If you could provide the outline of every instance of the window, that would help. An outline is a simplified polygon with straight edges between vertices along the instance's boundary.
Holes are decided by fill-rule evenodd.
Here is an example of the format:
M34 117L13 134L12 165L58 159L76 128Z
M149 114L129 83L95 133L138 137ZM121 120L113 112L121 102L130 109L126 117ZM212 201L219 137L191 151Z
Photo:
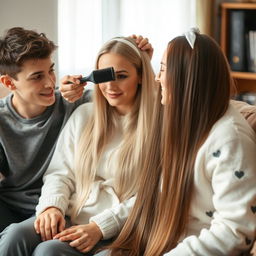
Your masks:
M116 36L127 36L133 34L141 35L145 37L148 37L154 48L154 55L152 61L153 66L156 72L158 72L159 64L164 50L168 42L174 37L185 31L190 27L195 26L195 0L111 0L58 0L58 29L59 77L69 74L79 74L86 75L94 69L96 55L102 44L106 41Z

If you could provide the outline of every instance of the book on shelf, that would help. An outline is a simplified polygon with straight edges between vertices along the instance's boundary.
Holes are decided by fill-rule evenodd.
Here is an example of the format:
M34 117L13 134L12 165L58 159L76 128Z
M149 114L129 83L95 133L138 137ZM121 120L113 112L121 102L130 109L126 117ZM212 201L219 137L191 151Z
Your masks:
M246 35L245 26L245 16L246 14L244 10L231 10L230 13L229 20L230 18L229 25L230 23L229 39L230 37L229 44L229 50L228 59L232 70L235 71L246 71L247 67L246 62L246 58L245 33Z
M247 52L248 70L250 72L256 72L256 31L250 30L247 35Z

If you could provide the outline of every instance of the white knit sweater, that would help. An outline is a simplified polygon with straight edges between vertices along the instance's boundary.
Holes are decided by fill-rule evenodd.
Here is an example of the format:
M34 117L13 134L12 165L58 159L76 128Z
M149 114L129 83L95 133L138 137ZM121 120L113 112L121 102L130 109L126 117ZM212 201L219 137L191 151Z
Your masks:
M59 208L64 215L71 216L72 203L75 199L76 188L74 174L74 162L76 146L80 139L81 134L89 117L92 113L92 103L88 103L82 105L78 108L73 113L59 137L55 152L53 156L52 160L44 177L44 184L42 188L42 193L36 211L37 216L48 207L53 206ZM116 161L115 153L122 140L122 132L120 123L120 130L115 132L115 136L107 146L105 151L99 162L95 180L92 185L90 195L73 224L86 224L93 221L99 226L103 234L103 239L108 239L118 234L123 225L134 202L134 197L121 203L113 188L113 183L114 173L111 172L112 168Z
M241 251L250 248L255 237L256 227L256 153L255 134L243 117L231 104L227 112L213 127L207 139L198 152L195 163L194 172L194 189L191 204L190 217L188 227L188 233L182 238L176 248L165 254L165 256L231 256L240 255Z

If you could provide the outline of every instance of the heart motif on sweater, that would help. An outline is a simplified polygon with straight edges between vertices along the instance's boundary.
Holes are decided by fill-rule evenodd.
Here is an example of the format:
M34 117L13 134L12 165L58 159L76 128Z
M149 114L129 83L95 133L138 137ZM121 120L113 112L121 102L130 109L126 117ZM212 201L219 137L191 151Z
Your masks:
M251 209L254 214L256 213L256 206L251 206Z
M213 216L213 212L211 211L207 211L205 212L207 216L212 217Z
M244 172L242 171L235 171L235 176L240 179L241 178L244 176Z
M219 151L218 149L217 151L213 153L214 158L215 157L219 157L221 153L220 149Z

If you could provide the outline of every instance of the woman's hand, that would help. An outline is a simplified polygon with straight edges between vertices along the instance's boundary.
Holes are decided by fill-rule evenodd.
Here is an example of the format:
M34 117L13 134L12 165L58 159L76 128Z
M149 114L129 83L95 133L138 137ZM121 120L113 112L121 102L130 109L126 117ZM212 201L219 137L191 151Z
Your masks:
M139 48L143 51L146 51L150 58L150 59L152 58L154 49L153 48L151 44L149 43L148 38L145 38L140 35L137 35L139 36L132 34L134 35L130 36L131 38L135 39L135 41L138 47Z
M75 248L79 251L83 253L89 252L102 238L103 236L100 229L99 228L96 223L93 222L85 225L77 225L66 229L60 233L55 236L54 239L58 239L61 241L71 241L69 244L70 246Z
M85 83L80 83L80 82L79 78L83 78L82 77L81 75L77 76L71 76L67 75L69 76L64 76L61 80L60 88L59 89L64 99L72 103L73 102L74 102L77 100L83 95L84 87L87 84Z
M41 237L42 241L51 240L58 233L64 230L65 226L65 220L63 215L59 209L54 207L49 207L51 208L48 208L37 217L34 223L34 227L37 233L41 235Z

